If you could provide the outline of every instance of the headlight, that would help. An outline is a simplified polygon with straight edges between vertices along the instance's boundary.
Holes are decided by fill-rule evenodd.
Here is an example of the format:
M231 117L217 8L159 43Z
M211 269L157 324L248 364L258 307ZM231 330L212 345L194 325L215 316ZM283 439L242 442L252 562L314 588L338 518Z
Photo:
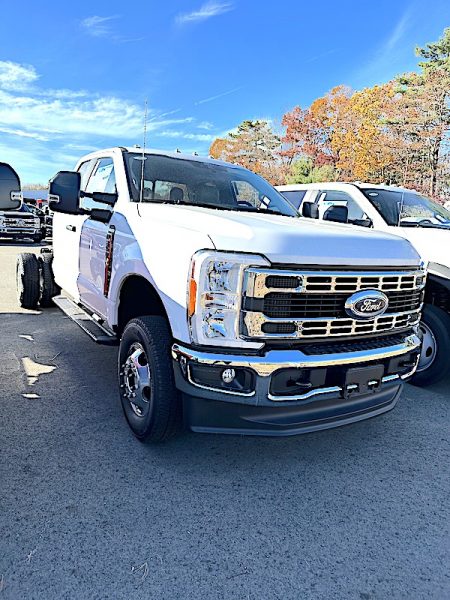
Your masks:
M261 347L261 343L253 343L242 340L239 335L243 277L245 269L251 266L268 266L270 263L262 257L257 255L206 251L199 251L192 257L188 289L188 317L192 341L197 344L257 348Z

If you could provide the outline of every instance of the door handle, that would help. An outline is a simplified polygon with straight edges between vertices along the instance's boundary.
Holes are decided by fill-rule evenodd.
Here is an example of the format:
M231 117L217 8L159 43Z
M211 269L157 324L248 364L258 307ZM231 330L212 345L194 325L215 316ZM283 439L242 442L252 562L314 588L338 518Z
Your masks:
M74 232L76 231L76 227L72 225L66 225L66 229L70 231Z

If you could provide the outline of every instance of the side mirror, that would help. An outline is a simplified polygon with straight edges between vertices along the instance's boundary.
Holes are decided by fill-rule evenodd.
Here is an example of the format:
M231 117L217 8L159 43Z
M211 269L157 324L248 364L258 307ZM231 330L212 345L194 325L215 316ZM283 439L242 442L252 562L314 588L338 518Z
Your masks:
M371 228L373 227L373 223L372 219L368 218L364 219L362 219L352 220L351 223L356 225L364 227Z
M109 222L111 218L113 213L111 209L105 209L93 208L89 211L89 215L92 220L97 221L104 223L108 223Z
M302 204L302 216L306 217L307 218L318 219L319 217L319 209L317 204L310 202L306 202Z
M15 210L21 207L22 201L23 200L21 190L20 180L17 174L9 164L5 163L0 163L0 210L4 211L9 210Z
M79 205L80 195L81 177L80 173L68 171L61 171L54 176L50 181L49 192L49 209L53 211L68 214L81 214Z
M323 216L323 220L341 223L348 223L348 208L345 206L337 205L333 205L328 208L325 212Z

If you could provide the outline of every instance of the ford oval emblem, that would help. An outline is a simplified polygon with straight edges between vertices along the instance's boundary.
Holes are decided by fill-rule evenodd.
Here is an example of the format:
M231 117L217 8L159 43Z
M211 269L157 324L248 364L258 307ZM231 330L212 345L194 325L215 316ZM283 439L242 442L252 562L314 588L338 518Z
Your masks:
M351 317L358 320L369 320L381 315L387 310L389 301L387 296L383 292L375 290L367 290L355 293L346 300L345 307L346 313Z

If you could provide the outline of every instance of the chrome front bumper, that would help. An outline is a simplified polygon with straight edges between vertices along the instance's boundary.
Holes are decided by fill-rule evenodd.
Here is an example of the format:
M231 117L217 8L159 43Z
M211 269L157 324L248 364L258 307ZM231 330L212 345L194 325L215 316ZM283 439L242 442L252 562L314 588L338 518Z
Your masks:
M276 402L292 402L309 400L321 395L340 395L344 390L342 386L323 387L311 390L301 394L284 396L270 394L269 387L271 376L276 372L282 369L304 369L338 367L349 367L353 365L372 364L392 358L401 356L415 351L419 352L421 341L416 335L409 335L402 343L382 348L360 351L320 355L308 355L298 350L271 350L262 356L254 355L235 355L220 353L203 352L177 344L172 346L172 356L186 382L194 388L215 394L213 399L220 399L217 394L225 401L233 401L239 403L266 404L265 399L271 403ZM256 385L254 390L250 392L240 392L236 390L227 390L202 384L192 378L191 369L192 365L199 365L237 369L241 368L248 369L256 374ZM413 375L417 367L418 359L415 364L407 373L397 374L388 374L381 379L383 384L400 383ZM234 400L226 396L235 396Z

